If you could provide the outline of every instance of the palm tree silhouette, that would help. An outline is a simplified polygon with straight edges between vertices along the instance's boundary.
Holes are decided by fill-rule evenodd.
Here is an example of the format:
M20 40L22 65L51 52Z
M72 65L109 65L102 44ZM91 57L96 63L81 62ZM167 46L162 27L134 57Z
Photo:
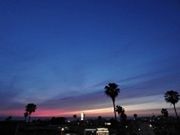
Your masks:
M30 122L32 112L36 112L35 111L37 107L34 103L30 103L26 105L26 112L27 112L29 117L28 122Z
M115 109L115 110L118 114L120 118L121 122L125 122L127 118L127 115L125 113L125 109L122 107L117 105Z
M24 114L25 122L27 121L28 114L27 110Z
M123 109L121 113L120 118L122 123L126 122L127 118L127 115L125 113L125 109Z
M169 91L167 91L164 96L165 97L165 101L171 103L173 105L176 117L178 118L178 114L177 113L175 104L179 101L180 94L179 96L178 92L171 90Z
M117 84L115 83L110 83L106 86L105 86L104 90L105 88L105 94L111 98L113 103L114 114L115 120L117 120L115 108L115 99L118 95L120 91L120 89L119 89Z
M117 112L119 116L119 118L121 114L123 110L124 110L122 106L117 105L115 109L116 113Z

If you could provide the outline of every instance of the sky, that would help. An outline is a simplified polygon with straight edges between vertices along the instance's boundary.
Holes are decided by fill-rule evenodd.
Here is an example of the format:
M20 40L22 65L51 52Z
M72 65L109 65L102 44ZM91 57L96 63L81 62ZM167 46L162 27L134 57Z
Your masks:
M174 90L180 92L180 4L179 0L103 0L9 0L0 0L0 102L0 116L23 116L26 104L31 103L37 104L37 109L33 116L70 116L84 112L88 116L112 116L112 104L111 99L104 94L104 86L110 82L114 82L118 84L120 89L120 93L116 100L116 104L124 107L128 115L135 113L143 115L159 114L162 107L171 111L172 105L164 102L164 93L168 90ZM180 105L178 102L176 105L180 111Z

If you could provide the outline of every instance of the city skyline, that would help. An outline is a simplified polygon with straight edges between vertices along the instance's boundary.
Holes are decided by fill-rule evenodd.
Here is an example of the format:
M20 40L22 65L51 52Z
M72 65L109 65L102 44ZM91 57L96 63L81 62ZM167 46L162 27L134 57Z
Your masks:
M170 104L165 102L164 97L164 93L168 90L180 91L180 64L179 60L180 56L180 17L180 4L178 0L171 1L161 0L160 1L150 0L145 1L141 0L136 2L131 0L125 1L86 1L80 0L76 2L72 0L66 1L47 0L43 1L32 1L11 0L0 2L0 16L3 21L0 21L0 102L3 103L0 107L0 116L6 116L10 115L23 116L26 104L31 102L37 104L37 109L33 116L71 116L77 113L84 112L90 116L112 116L112 104L110 99L104 94L104 86L111 82L117 83L121 89L116 104L124 107L127 114L131 115L135 113L143 115L148 115L160 113L161 108L173 108ZM177 102L177 109L180 110L180 104Z

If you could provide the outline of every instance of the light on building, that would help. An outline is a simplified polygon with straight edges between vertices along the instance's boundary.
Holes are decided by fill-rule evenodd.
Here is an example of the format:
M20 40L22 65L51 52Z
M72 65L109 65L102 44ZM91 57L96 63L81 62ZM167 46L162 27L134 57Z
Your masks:
M112 124L109 122L105 122L105 125L110 126Z
M99 135L109 135L109 131L108 128L97 128L96 134Z
M82 111L81 116L81 120L82 122L85 118L85 115Z

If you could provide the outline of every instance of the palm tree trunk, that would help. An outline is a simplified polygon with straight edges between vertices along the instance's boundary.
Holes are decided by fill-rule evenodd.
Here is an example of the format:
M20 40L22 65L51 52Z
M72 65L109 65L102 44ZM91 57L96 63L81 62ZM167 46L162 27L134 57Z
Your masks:
M113 100L113 103L114 115L116 121L117 119L115 108L115 100Z
M175 113L176 114L176 118L178 118L178 115L176 109L175 104L173 104Z

